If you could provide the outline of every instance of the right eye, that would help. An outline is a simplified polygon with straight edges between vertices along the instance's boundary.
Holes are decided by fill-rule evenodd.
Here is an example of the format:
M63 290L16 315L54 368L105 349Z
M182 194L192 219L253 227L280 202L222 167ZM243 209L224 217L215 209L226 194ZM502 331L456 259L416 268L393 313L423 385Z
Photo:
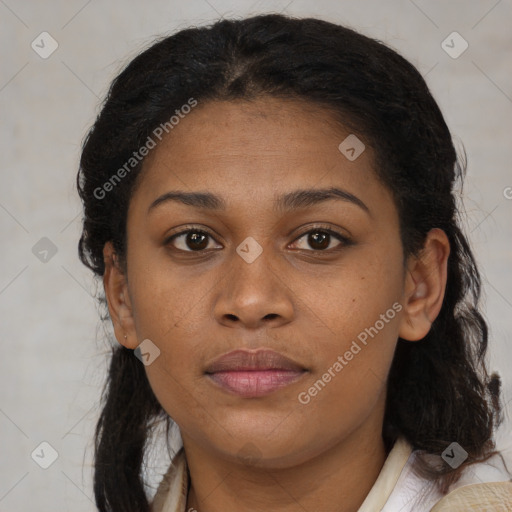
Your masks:
M213 236L209 233L203 230L197 229L188 229L173 235L166 240L165 245L172 245L174 249L185 252L201 252L208 249L208 242L214 240Z

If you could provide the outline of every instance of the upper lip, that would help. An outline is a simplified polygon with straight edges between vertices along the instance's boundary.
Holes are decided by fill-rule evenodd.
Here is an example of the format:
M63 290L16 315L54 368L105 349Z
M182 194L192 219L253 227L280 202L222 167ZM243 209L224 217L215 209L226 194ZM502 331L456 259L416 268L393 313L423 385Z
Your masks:
M206 369L205 373L209 374L218 372L227 371L285 370L290 371L301 371L306 370L302 366L290 359L279 353L269 349L248 350L244 349L239 349L227 353L214 360Z

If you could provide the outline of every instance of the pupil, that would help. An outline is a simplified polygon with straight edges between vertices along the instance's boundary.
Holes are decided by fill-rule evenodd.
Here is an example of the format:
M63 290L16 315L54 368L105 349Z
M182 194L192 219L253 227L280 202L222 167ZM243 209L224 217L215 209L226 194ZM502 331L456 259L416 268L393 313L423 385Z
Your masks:
M197 233L189 233L188 237L187 238L187 243L189 244L189 248L193 249L194 250L203 249L207 246L207 242L205 245L206 236L205 234L195 232Z
M309 244L312 246L318 245L317 246L316 248L323 249L327 248L329 244L328 240L329 234L320 232L317 232L310 234Z

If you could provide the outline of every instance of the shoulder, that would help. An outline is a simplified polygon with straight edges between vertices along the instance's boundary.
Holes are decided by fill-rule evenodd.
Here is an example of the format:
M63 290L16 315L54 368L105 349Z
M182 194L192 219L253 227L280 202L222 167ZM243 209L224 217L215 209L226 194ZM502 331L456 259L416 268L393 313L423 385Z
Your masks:
M487 461L468 466L459 480L450 489L447 495L441 498L431 510L431 512L457 512L471 510L478 510L492 512L506 512L512 510L512 481L500 454L496 454Z
M448 493L442 494L437 487L434 482L424 479L415 471L418 452L413 451L402 471L392 493L381 512L395 512L399 510L403 512L458 512L472 510L476 510L488 512L512 512L512 482L509 474L499 454L492 457L486 461L467 466L459 479L448 489Z
M432 508L430 512L465 512L469 510L476 510L492 512L506 512L512 510L512 482L507 481L502 482L480 483L465 485L456 489L448 494L443 498Z

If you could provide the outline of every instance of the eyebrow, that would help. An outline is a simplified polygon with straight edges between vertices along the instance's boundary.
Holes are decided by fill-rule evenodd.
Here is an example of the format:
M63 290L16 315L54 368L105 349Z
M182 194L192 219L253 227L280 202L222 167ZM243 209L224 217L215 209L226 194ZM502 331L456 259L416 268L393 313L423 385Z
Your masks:
M354 195L340 188L332 187L321 189L301 189L286 193L276 198L275 204L275 208L281 211L294 210L311 206L330 200L340 200L354 204L369 214L369 209L364 202ZM148 214L155 208L160 205L169 202L178 202L190 206L210 210L226 210L226 203L223 198L208 192L194 192L170 191L160 196L151 203L148 210Z

